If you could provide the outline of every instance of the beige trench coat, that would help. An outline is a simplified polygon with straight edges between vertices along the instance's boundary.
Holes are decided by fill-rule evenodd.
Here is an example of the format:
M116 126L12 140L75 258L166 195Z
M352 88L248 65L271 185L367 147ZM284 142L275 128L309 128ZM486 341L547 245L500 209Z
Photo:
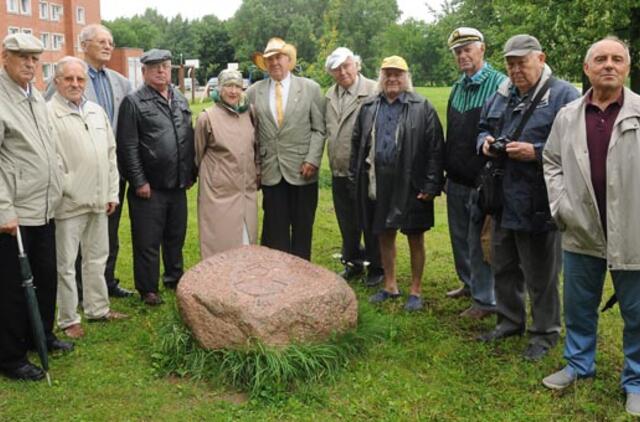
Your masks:
M562 249L572 252L606 259L610 270L640 271L640 197L638 193L640 177L640 96L625 88L623 104L613 127L606 160L606 177L607 181L606 204L607 234L603 230L591 179L591 172L586 135L586 122L585 118L586 96L566 105L557 115L543 153L544 172L552 215L562 231Z
M201 258L205 259L214 254L243 245L243 228L246 224L250 243L255 244L257 240L257 179L259 172L256 156L256 146L254 126L249 112L237 113L218 103L202 112L196 123L195 135L196 163L199 170L198 217L200 240Z

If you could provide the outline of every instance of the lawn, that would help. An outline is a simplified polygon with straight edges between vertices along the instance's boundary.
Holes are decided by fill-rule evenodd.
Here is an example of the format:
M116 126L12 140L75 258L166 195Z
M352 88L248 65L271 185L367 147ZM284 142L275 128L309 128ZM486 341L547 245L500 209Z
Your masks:
M161 324L173 310L175 302L172 292L163 291L164 305L152 309L142 305L138 297L112 300L113 309L131 314L130 320L108 324L84 324L87 335L77 343L74 353L54 357L50 363L54 384L51 388L45 383L19 383L0 378L0 420L5 421L134 421L246 420L251 421L311 420L484 420L494 421L601 420L630 420L623 411L624 399L618 384L618 375L622 367L621 322L617 307L602 316L599 339L598 376L560 393L548 392L539 381L562 364L562 348L558 347L539 363L525 363L520 356L527 343L526 338L511 338L497 345L480 344L473 340L477 334L493 327L494 319L474 323L457 317L470 303L445 299L445 291L460 286L454 271L449 241L444 197L436 199L436 226L426 234L427 262L424 278L426 309L419 314L406 315L401 301L383 306L378 311L390 316L393 326L391 339L377 346L366 355L346 367L335 380L310 385L275 403L247 400L246 395L219 384L156 376L150 354ZM326 159L323 164L319 202L314 229L313 262L337 271L339 266L333 255L339 251L340 239L331 200ZM128 216L125 209L121 227L121 249L117 272L123 286L133 288ZM194 266L199 258L195 205L196 189L189 192L190 215L185 255L186 267ZM404 238L400 237L398 273L405 295L409 276L408 250ZM449 89L444 88L418 89L432 101L443 119ZM360 300L364 303L371 291L357 284L355 289Z

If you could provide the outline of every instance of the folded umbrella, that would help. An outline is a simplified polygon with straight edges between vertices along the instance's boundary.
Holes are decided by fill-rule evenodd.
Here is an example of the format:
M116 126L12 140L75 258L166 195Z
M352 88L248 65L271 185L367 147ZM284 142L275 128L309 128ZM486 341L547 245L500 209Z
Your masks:
M48 358L45 334L34 286L32 273L28 258L24 250L19 227L17 231L18 255L20 269L27 307L29 320L32 330L33 339L42 367L45 372L48 384L51 386L51 379L49 373Z

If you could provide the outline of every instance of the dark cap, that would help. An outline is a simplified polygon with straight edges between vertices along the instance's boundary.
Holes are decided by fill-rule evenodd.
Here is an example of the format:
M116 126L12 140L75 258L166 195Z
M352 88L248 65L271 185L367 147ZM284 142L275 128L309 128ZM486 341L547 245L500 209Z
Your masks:
M530 35L524 34L520 34L512 37L506 42L503 51L503 57L516 56L525 56L530 53L534 51L542 51L542 48L538 40L534 37Z
M30 34L20 33L15 33L6 36L3 41L3 48L8 51L37 54L42 53L43 49L43 43L38 39Z
M171 60L172 56L169 50L156 49L154 48L143 53L139 61L144 64L150 64L167 61L167 60Z

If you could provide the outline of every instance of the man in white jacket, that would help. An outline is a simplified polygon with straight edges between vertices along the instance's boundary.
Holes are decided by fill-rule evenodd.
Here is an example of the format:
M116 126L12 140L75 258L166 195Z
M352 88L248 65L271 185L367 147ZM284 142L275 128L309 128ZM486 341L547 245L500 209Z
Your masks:
M107 114L98 104L85 100L83 94L88 78L88 70L85 62L75 57L65 57L57 63L55 77L56 92L48 104L49 116L63 171L63 198L56 210L56 238L58 281L58 292L57 296L58 312L57 323L66 335L72 338L78 338L84 335L77 310L78 296L75 278L75 262L80 244L83 252L82 272L83 288L83 308L87 319L108 321L126 317L126 315L111 311L104 276L105 266L109 251L108 230L108 216L113 213L118 205L118 176L115 140Z
M595 362L598 314L606 272L610 272L624 324L623 339L624 363L621 376L621 385L627 396L626 411L640 417L640 235L638 186L640 177L637 161L640 156L640 96L623 87L630 68L629 48L620 39L608 37L592 45L585 57L584 70L593 87L584 97L569 104L558 113L543 153L544 171L552 216L563 233L562 240L564 268L564 308L566 335L564 356L568 364L561 370L545 378L542 382L546 387L559 390L570 386L579 378L594 377L596 369Z

